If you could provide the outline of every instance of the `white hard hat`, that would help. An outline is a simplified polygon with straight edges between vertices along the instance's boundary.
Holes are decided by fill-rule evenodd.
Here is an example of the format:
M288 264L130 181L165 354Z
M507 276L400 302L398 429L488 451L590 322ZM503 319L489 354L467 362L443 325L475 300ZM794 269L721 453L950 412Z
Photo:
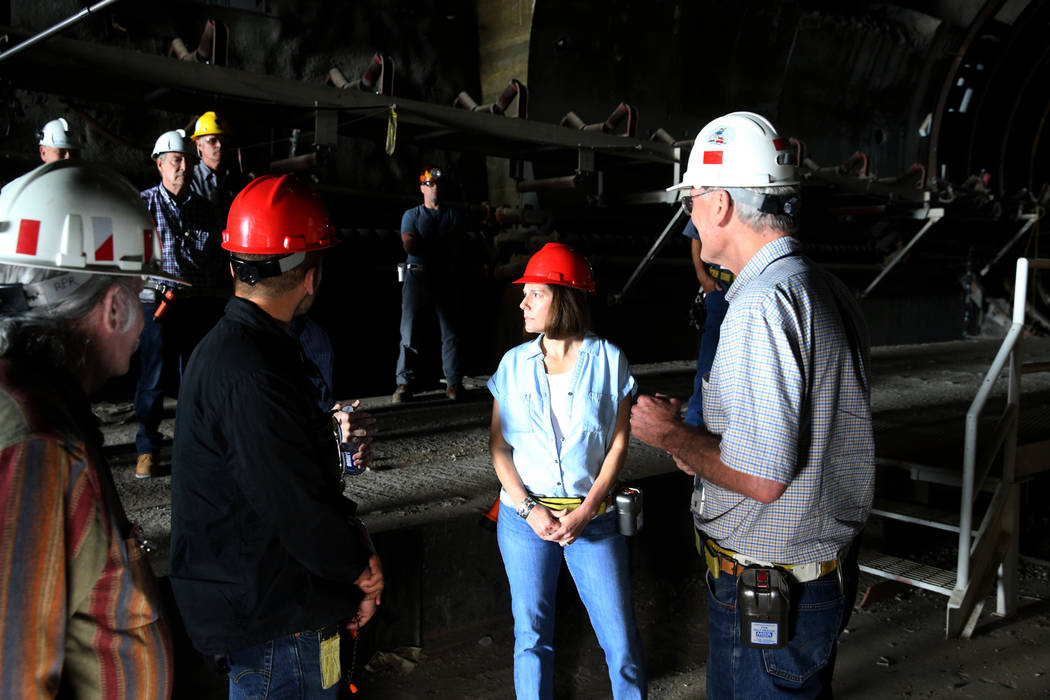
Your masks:
M766 118L751 112L735 112L715 119L702 128L694 141L682 182L667 189L667 191L706 187L772 187L798 184L795 155L787 140L779 137L774 127Z
M45 124L40 133L40 140L38 145L70 150L80 149L81 145L75 135L70 133L68 122L63 118L58 118Z
M73 273L140 276L144 275L181 282L160 269L161 243L147 208L133 185L115 172L101 165L77 160L61 160L40 166L5 186L0 192L0 263L30 267L67 270Z
M164 132L157 140L150 158L155 159L161 154L169 152L177 152L187 154L191 154L186 136L185 130L181 129Z

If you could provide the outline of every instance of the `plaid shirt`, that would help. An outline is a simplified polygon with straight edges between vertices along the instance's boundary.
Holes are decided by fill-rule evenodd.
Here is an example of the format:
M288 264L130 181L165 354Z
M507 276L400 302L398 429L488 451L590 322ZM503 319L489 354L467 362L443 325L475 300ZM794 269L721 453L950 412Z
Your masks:
M874 453L868 377L868 340L866 326L848 290L800 254L801 244L789 236L767 243L745 266L725 297L729 305L713 367L703 388L704 416L709 431L720 436L721 461L735 470L788 485L779 500L767 505L705 481L703 502L694 497L694 519L698 527L725 547L760 560L793 565L833 559L858 534L870 511L874 484Z
M88 401L59 371L22 367L0 358L0 572L0 688L0 698L74 697L113 700L164 700L171 697L173 674L172 648L157 585L144 554L129 535L109 470L101 455L101 435L94 427Z
M219 288L225 278L224 271L227 258L220 246L219 228L215 211L209 202L191 192L181 204L177 203L161 183L140 193L155 223L162 242L162 269L166 272L201 288Z

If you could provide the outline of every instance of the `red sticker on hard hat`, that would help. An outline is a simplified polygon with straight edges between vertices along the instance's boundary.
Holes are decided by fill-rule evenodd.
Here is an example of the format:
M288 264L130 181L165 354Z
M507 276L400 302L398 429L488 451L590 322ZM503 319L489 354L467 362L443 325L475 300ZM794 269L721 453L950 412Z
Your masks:
M112 229L112 219L105 217L92 217L92 222L93 238L95 250L94 257L95 261L112 261L114 258L114 247Z
M16 253L27 255L36 255L39 232L41 222L36 220L23 219L20 224L18 236L16 244Z
M788 150L789 145L786 139L780 138L774 138L773 143L775 150L780 151L784 150Z
M703 164L723 164L723 151L705 151L703 154Z

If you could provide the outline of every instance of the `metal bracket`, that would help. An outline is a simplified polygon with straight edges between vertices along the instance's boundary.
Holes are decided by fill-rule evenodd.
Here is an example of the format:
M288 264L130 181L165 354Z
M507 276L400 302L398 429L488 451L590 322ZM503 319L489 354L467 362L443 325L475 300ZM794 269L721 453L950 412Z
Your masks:
M944 217L944 208L934 208L925 207L915 212L914 218L919 219L925 218L926 222L910 241L901 249L894 254L877 276L859 296L864 299L874 288L907 254L928 231L931 227Z

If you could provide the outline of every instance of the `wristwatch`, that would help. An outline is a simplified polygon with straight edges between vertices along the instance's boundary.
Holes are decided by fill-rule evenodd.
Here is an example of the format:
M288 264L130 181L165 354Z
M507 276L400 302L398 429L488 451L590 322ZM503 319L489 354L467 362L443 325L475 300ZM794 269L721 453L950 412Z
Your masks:
M536 506L536 501L530 496L526 496L518 506L517 509L517 514L523 519L527 518L531 511Z

